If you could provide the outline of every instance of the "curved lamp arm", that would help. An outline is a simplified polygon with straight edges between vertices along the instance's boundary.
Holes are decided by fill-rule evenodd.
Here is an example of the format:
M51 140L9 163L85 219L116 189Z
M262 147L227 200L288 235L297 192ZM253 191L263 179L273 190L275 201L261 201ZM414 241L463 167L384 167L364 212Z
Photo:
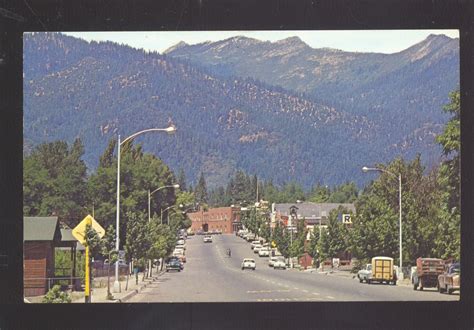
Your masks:
M134 138L139 135L147 132L158 131L163 131L169 133L167 134L172 134L176 132L177 128L173 125L172 125L167 128L163 129L157 128L153 128L140 131L133 134L128 137L119 143L122 145L126 142Z

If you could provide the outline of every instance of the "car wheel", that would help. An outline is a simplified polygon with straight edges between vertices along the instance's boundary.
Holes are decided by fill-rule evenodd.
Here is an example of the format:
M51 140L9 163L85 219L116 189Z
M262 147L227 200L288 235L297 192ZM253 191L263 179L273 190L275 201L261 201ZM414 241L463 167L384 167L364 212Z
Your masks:
M359 277L359 282L362 283L364 281L360 278Z
M254 271L255 269L256 268L251 269Z
M371 284L371 280L369 279L367 279L366 282L367 284Z
M443 292L441 287L440 286L438 282L437 287L437 289L439 293L442 293Z
M243 270L244 270L244 267L240 268Z
M447 288L447 292L450 296L453 292L453 290L451 288Z
M413 286L413 290L415 290L416 292L417 288L417 284L416 282Z
M421 284L419 290L422 291L423 291L423 286L422 288Z

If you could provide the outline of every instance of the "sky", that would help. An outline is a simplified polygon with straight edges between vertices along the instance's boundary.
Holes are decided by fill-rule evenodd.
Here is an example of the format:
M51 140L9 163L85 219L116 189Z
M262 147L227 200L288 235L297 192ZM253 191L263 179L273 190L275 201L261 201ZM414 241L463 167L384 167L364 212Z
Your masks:
M444 34L452 38L459 38L459 30L367 30L357 31L338 31L199 31L123 32L64 32L64 34L80 38L89 41L111 41L148 51L156 51L160 53L181 41L191 44L201 43L207 41L217 41L236 36L245 36L265 41L277 41L288 37L297 36L314 49L327 47L345 51L360 52L395 53L403 50L423 40L430 34Z

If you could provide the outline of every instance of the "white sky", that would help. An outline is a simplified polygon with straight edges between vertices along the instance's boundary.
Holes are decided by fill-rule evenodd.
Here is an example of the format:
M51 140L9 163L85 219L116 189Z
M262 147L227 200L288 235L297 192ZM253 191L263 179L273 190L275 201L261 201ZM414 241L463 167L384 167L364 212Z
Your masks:
M313 48L329 47L346 51L363 52L392 53L401 51L423 40L430 34L444 34L452 38L459 38L459 30L362 30L358 31L342 30L338 31L200 31L132 32L65 32L63 33L89 41L93 40L100 41L111 41L150 51L157 51L161 53L165 50L181 41L191 44L195 44L207 41L217 41L236 36L245 36L265 41L275 41L296 35Z

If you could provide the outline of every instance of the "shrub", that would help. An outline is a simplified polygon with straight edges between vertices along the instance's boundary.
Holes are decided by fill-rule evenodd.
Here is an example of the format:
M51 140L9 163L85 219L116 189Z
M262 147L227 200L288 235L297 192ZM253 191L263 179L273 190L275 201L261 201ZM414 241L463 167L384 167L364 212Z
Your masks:
M68 293L66 292L61 291L61 290L59 285L54 285L48 292L43 299L42 303L71 303L71 299Z

